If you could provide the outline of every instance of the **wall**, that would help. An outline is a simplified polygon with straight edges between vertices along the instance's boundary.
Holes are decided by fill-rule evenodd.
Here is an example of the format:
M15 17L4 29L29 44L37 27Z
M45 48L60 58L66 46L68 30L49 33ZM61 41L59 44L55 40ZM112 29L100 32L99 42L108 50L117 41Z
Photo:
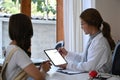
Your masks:
M32 58L41 58L46 59L47 58L45 54L44 55L44 50L47 49L54 48L55 47L56 39L56 25L54 24L47 24L33 23L34 37L33 35L32 42L32 49L31 47L32 51Z
M96 7L100 12L105 22L106 20L111 26L111 30L113 39L117 42L119 39L120 41L120 0L96 0L96 4L95 5Z

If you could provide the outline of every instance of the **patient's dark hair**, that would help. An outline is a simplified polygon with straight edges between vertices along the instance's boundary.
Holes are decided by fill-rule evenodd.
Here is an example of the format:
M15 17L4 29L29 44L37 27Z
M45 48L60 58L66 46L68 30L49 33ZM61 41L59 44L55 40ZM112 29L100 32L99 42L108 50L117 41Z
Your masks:
M15 40L17 42L17 46L18 46L24 50L28 55L30 57L31 56L30 52L28 52L29 47L30 49L31 43L31 38L33 35L33 29L31 21L29 17L24 14L20 13L16 14L15 14L10 17L9 24L9 35L11 40Z
M114 51L115 43L111 36L111 32L110 25L102 19L101 15L100 14L96 9L92 8L89 8L87 9L81 13L80 18L82 19L89 25L95 26L98 30L102 30L99 28L101 28L101 24L103 24L103 28L102 31L103 35L108 41L112 51L113 49Z

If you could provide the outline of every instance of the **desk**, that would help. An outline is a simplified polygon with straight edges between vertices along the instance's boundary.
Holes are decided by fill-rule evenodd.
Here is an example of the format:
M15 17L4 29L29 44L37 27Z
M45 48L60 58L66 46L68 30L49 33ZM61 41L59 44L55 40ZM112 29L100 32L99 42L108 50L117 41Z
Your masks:
M87 73L77 74L73 75L69 75L57 72L55 73L51 75L50 74L48 78L47 76L47 80L88 80L88 74Z
M52 66L50 70L47 74L46 76L46 80L88 80L89 76L88 73L83 73L79 74L71 75L66 74L57 72L55 71L59 68ZM33 63L37 63L38 64L43 61L45 60L37 59L32 58L31 61L32 59ZM120 77L114 76L108 79L106 80L120 80ZM2 63L4 60L1 60ZM31 78L30 80L32 80ZM1 65L2 65L2 64L1 63Z
M49 71L46 77L46 80L88 80L89 76L88 73L84 73L80 74L70 75L58 72L55 71L59 68L57 68L53 66L52 67L50 71Z
M42 59L31 58L32 62L37 66L38 65L39 66L41 62L46 61ZM2 66L4 61L4 59L0 59L0 66Z
M88 73L83 73L79 74L71 75L66 74L57 72L55 71L59 68L55 68L53 65L51 69L46 76L46 80L88 80L89 78L89 77ZM106 80L120 80L120 77L116 76L112 76L114 77L110 77L109 79ZM96 78L95 80L97 80Z

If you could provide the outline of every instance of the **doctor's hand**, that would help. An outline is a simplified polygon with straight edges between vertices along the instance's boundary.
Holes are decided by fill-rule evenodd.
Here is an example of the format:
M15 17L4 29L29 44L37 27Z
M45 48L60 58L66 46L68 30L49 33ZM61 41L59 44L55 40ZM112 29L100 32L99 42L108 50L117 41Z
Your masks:
M67 55L68 51L64 48L59 48L58 50L63 57L65 57Z
M68 64L65 64L57 66L61 68L63 69L66 69L67 65Z

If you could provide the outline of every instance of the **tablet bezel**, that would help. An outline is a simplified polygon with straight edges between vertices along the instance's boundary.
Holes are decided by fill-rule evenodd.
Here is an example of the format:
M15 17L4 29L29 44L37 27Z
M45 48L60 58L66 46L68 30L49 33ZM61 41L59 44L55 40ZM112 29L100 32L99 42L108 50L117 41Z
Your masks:
M44 52L49 59L53 64L55 66L57 66L67 64L67 62L65 58L61 55L60 55L64 60L66 63L62 64L56 65L54 62L49 56L46 51L53 50L55 50L60 54L57 50L58 49L45 49Z

